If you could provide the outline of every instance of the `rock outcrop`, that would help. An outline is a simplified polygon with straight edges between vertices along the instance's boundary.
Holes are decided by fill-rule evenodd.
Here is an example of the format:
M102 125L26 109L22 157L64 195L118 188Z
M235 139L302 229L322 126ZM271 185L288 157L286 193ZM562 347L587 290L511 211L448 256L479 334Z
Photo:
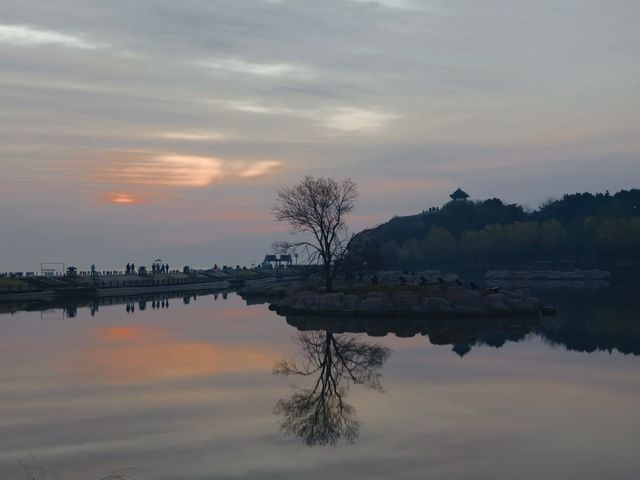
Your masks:
M536 315L541 311L542 305L538 299L530 296L526 291L510 292L498 292L491 290L473 290L460 287L437 287L430 286L419 289L415 288L406 290L386 291L371 290L365 293L348 293L340 292L326 293L304 290L291 290L280 300L274 301L269 308L283 315L325 315L348 316L421 318L428 317L470 317L493 316Z

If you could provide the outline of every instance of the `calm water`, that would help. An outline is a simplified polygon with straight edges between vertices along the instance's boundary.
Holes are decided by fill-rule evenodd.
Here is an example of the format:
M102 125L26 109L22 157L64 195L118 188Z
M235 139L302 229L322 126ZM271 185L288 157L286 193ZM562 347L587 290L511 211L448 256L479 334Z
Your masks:
M547 292L548 302L560 307L559 316L541 321L466 322L429 324L393 322L337 322L281 318L262 305L247 306L239 296L202 295L185 303L180 297L133 311L124 304L101 306L97 312L81 305L69 318L60 309L0 314L0 479L24 478L18 459L33 463L29 455L67 480L99 478L120 467L132 467L137 479L286 478L324 478L548 479L637 479L640 475L640 324L635 291Z

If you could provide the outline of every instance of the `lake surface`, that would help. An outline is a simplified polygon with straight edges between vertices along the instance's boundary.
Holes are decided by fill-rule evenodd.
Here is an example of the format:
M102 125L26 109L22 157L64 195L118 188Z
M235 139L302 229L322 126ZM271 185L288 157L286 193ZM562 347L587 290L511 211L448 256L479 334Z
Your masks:
M34 459L66 480L95 480L125 466L136 479L288 478L501 479L637 479L640 475L640 325L637 297L640 291L604 289L593 291L541 292L545 302L559 307L558 317L533 320L422 323L284 319L262 304L249 306L235 294L152 300L142 305L115 304L64 310L24 311L0 314L0 479L25 478L17 460L33 465Z

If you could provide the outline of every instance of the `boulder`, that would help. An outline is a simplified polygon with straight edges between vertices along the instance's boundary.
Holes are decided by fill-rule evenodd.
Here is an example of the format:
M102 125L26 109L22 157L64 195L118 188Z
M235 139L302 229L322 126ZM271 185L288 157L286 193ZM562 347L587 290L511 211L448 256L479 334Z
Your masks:
M318 302L319 307L321 310L332 311L337 311L342 309L342 299L345 295L342 293L328 293L319 297Z
M360 302L359 310L362 312L367 312L372 313L383 312L385 309L385 302L380 298L366 298Z
M358 308L360 301L359 297L356 295L345 295L342 299L343 306L346 312L347 311L354 311L358 310Z
M450 302L443 298L437 297L428 297L424 299L423 304L425 311L430 312L450 312L453 310Z
M512 308L508 306L503 303L492 303L491 306L491 311L496 313L507 314L512 312Z
M366 296L366 299L375 299L386 300L387 296L385 293L376 291L372 291L374 292L368 292Z
M457 313L469 315L473 315L478 314L482 312L482 309L469 305L459 304L453 306L453 310Z

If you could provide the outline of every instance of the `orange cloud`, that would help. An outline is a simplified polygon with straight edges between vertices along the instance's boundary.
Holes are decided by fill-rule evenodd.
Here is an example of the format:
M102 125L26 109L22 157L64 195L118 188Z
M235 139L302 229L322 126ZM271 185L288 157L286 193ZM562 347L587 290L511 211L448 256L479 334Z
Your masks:
M118 162L108 170L109 179L117 183L181 187L203 187L211 184L222 177L222 161L216 158L207 157L176 155L163 155L138 159L137 161Z
M255 161L235 160L227 160L215 157L178 154L168 154L145 151L132 151L108 152L100 155L97 159L100 163L92 171L88 172L92 179L104 183L119 185L135 185L158 189L165 187L181 188L186 187L206 187L224 180L228 181L249 179L267 176L283 164L276 160L259 160ZM131 203L124 194L110 201L117 203Z

